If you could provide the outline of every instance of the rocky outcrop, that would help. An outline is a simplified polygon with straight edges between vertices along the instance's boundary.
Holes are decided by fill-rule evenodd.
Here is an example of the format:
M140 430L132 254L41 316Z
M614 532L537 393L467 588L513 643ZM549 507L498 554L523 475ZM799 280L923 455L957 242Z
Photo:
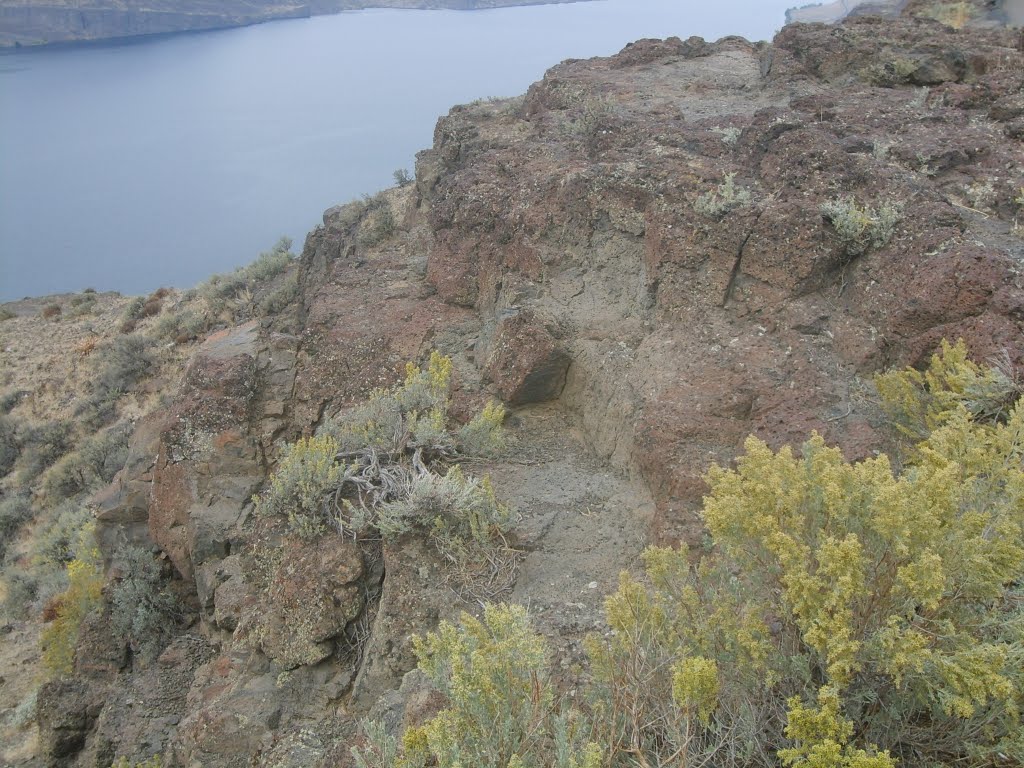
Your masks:
M1019 129L1024 60L1014 32L951 29L920 18L884 21L868 16L833 27L794 24L765 46L738 39L639 41L615 57L559 64L523 98L456 108L437 124L434 146L418 156L416 184L383 195L400 223L397 233L373 245L361 234L371 212L358 205L329 209L302 252L301 303L289 315L221 331L198 347L174 403L137 433L129 466L97 501L103 542L123 536L158 545L196 609L159 663L146 669L100 642L78 662L78 679L144 694L172 678L180 694L157 727L111 692L96 717L82 722L45 708L46 731L65 753L145 756L119 732L161 748L167 765L342 765L361 713L374 712L395 725L438 707L415 674L411 636L494 597L527 602L568 675L587 633L600 627L601 596L650 540L699 542L703 477L710 464L731 462L751 432L776 445L803 441L814 429L854 459L886 447L888 433L871 393L870 376L887 366L923 363L943 338L965 338L976 356L1024 364L1024 247L1017 221L1024 178ZM453 358L452 414L466 417L492 396L510 406L516 461L488 463L496 489L517 511L512 539L522 566L484 592L463 592L430 542L411 535L383 543L339 533L303 543L277 519L255 517L250 500L274 465L282 440L295 438L399 379L406 360L423 360L434 348ZM891 230L864 245L844 241L824 203L895 211Z

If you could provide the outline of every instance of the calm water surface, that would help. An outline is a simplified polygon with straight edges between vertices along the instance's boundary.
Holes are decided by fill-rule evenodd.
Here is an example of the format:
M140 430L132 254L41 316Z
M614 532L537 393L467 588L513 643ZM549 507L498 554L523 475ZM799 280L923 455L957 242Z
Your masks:
M430 145L435 120L452 105L483 97L517 95L559 60L611 54L637 38L700 35L711 40L731 33L762 40L773 36L793 0L602 0L595 2L471 12L423 11L365 11L130 43L0 55L0 300L93 287L140 294L161 285L190 286L210 275L248 262L283 234L300 243L326 208L391 184L395 168L412 168L415 152Z

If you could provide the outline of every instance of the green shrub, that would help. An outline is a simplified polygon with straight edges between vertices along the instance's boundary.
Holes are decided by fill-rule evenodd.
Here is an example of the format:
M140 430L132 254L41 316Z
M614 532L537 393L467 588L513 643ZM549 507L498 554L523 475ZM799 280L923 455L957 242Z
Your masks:
M8 415L29 393L24 390L16 390L7 393L0 397L0 415Z
M911 455L904 472L895 472L885 455L852 464L815 434L802 448L774 450L752 437L734 469L711 468L702 516L711 540L702 558L684 549L652 548L644 554L645 582L623 573L619 589L605 601L610 633L587 640L592 679L580 706L591 723L575 746L600 744L604 766L729 765L808 768L891 768L895 766L963 765L972 768L1022 764L1024 754L1024 506L1024 403L1017 401L1002 418L982 420L959 400L959 379L953 376L947 402L941 377L909 381L925 403L943 403L937 423ZM545 659L526 632L522 612L442 627L416 646L422 667L446 696L449 706L421 729L407 730L402 748L378 726L363 759L368 766L387 750L405 765L555 765L558 737L519 738L545 732L541 713L551 710ZM949 346L938 368L963 372L963 362ZM906 401L906 387L895 390Z
M32 519L33 513L30 499L25 495L14 495L4 498L0 503L0 559L4 556L8 547L16 536L22 525Z
M489 480L466 477L456 464L443 476L427 473L416 476L407 495L384 504L378 514L377 527L386 536L400 535L416 527L429 532L440 548L447 550L471 543L486 545L497 535L508 531L510 516L508 508L498 502Z
M87 430L96 430L112 421L117 415L117 404L121 396L136 387L150 372L154 364L150 351L151 341L140 333L116 338L112 343L99 348L95 356L97 372L92 382L90 393L76 409L75 415Z
M127 456L130 425L122 424L91 436L81 443L77 450L67 455L56 464L46 476L45 487L47 496L51 502L63 500L111 481L116 473L123 467Z
M67 315L70 317L80 317L90 313L94 310L97 303L97 299L95 294L88 293L75 296L69 301L71 308Z
M204 314L199 314L187 308L179 312L171 312L163 314L154 324L152 332L156 338L182 343L195 338L209 330L209 318Z
M329 516L327 511L332 493L341 483L344 466L337 464L338 443L329 436L304 438L284 448L282 457L266 491L254 499L256 512L260 515L287 515L292 531L305 538L313 538L321 533Z
M702 194L694 203L694 208L698 213L713 218L720 218L730 211L750 204L752 197L750 191L735 184L735 173L730 173L725 176L723 183L714 190Z
M17 433L17 423L12 419L6 416L0 416L0 477L5 476L13 468L21 453L21 448Z
M296 272L286 278L276 287L262 298L258 303L258 314L262 317L273 315L281 312L297 299L299 292L298 273Z
M144 309L146 304L146 298L142 296L134 296L126 306L122 314L122 321L127 322L136 321L142 318Z
M171 636L177 619L178 611L175 600L164 586L160 567L149 552L135 546L127 546L120 549L113 559L121 574L120 578L114 582L110 590L110 617L112 630L125 640L135 657L146 663L152 661L162 650Z
M366 211L360 226L359 244L367 248L375 246L392 237L397 228L397 222L387 198L381 194L368 200Z
M825 202L821 206L821 212L832 225L847 256L854 257L884 246L891 240L896 226L902 215L900 206L892 201L882 202L877 209L866 205L861 205L850 196Z
M499 403L492 401L485 406L482 412L477 415L469 422L461 427L457 433L456 441L460 453L467 456L480 457L493 457L499 455L505 447L505 432L502 426L506 415L504 407Z
M465 476L456 464L442 476L430 468L432 464L457 458L460 444L493 454L502 446L504 409L493 402L455 437L448 430L447 417L452 361L435 351L426 370L409 363L404 383L389 390L374 390L368 402L328 421L318 431L318 435L287 447L267 489L255 499L258 513L287 516L292 531L306 538L317 536L329 526L357 534L372 529L391 537L417 527L428 532L440 552L459 562L500 539L508 524L508 511L497 502L489 481Z
M17 317L17 313L7 307L0 306L0 322L2 322L13 319Z
M58 565L62 566L75 557L80 548L82 533L93 520L92 514L87 507L70 502L66 502L53 509L51 519L44 523L32 542L31 558L33 565L42 566Z
M71 422L55 421L45 423L27 430L21 440L22 468L19 474L19 482L24 485L31 483L45 470L73 447L73 431Z
M198 287L198 295L204 299L211 314L215 317L229 311L233 320L251 316L256 306L254 299L254 290L285 272L296 258L290 251L292 241L286 237L282 237L269 252L261 253L255 261L228 274L214 275Z
M465 613L457 626L443 621L437 632L413 640L420 667L445 696L448 706L422 727L406 731L401 749L379 724L369 723L364 726L369 747L351 750L358 768L420 768L429 764L445 768L476 766L483 768L597 768L603 764L601 746L587 741L589 725L577 712L560 712L552 686L545 671L547 651L543 639L532 630L525 608L517 606L486 606L482 622Z
M401 168L394 171L393 176L396 185L400 187L405 187L412 183L414 179L409 173L408 169Z

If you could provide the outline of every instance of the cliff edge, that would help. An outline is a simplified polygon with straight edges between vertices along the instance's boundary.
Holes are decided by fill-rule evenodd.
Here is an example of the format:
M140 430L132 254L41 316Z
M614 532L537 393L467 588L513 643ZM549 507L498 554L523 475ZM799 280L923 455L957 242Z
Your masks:
M134 430L124 470L90 501L105 561L115 582L124 575L117 548L126 542L157 552L182 610L152 663L110 630L109 607L83 625L71 675L42 686L38 701L40 765L98 765L161 754L166 766L348 766L360 716L370 712L394 729L438 711L437 699L416 668L411 637L494 599L528 605L536 625L551 642L562 687L572 690L588 633L604 631L602 600L648 543L701 543L706 470L733 461L750 433L774 447L800 443L815 430L852 460L872 456L893 439L870 382L872 374L892 366L923 365L944 339L965 339L976 358L1024 366L1024 237L1024 57L1018 30L951 28L932 19L856 17L835 26L794 24L763 45L737 38L640 40L613 57L561 63L519 98L457 107L438 121L432 147L419 154L414 181L367 201L329 209L302 249L293 298L285 307L190 341L184 374ZM435 349L451 360L450 416L464 422L491 398L507 405L511 453L472 464L513 511L507 543L516 554L467 582L436 549L414 533L373 541L331 532L308 542L278 520L255 515L252 499L282 460L282 446L362 406L376 389L401 383L406 361L424 362Z

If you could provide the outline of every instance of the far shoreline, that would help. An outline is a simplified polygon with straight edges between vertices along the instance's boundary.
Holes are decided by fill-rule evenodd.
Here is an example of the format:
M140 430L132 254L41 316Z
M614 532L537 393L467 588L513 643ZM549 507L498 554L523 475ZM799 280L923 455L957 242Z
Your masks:
M470 8L451 7L443 4L445 0L424 0L422 5L405 5L375 4L372 0L368 4L357 7L342 7L317 11L305 6L297 13L285 13L206 27L186 28L148 33L104 36L100 37L60 39L51 41L32 42L8 41L0 39L0 56L41 51L75 50L83 48L141 44L184 35L226 31L280 21L289 21L373 10L412 11L444 11L471 13L511 8L598 2L605 0L501 0L494 6Z

